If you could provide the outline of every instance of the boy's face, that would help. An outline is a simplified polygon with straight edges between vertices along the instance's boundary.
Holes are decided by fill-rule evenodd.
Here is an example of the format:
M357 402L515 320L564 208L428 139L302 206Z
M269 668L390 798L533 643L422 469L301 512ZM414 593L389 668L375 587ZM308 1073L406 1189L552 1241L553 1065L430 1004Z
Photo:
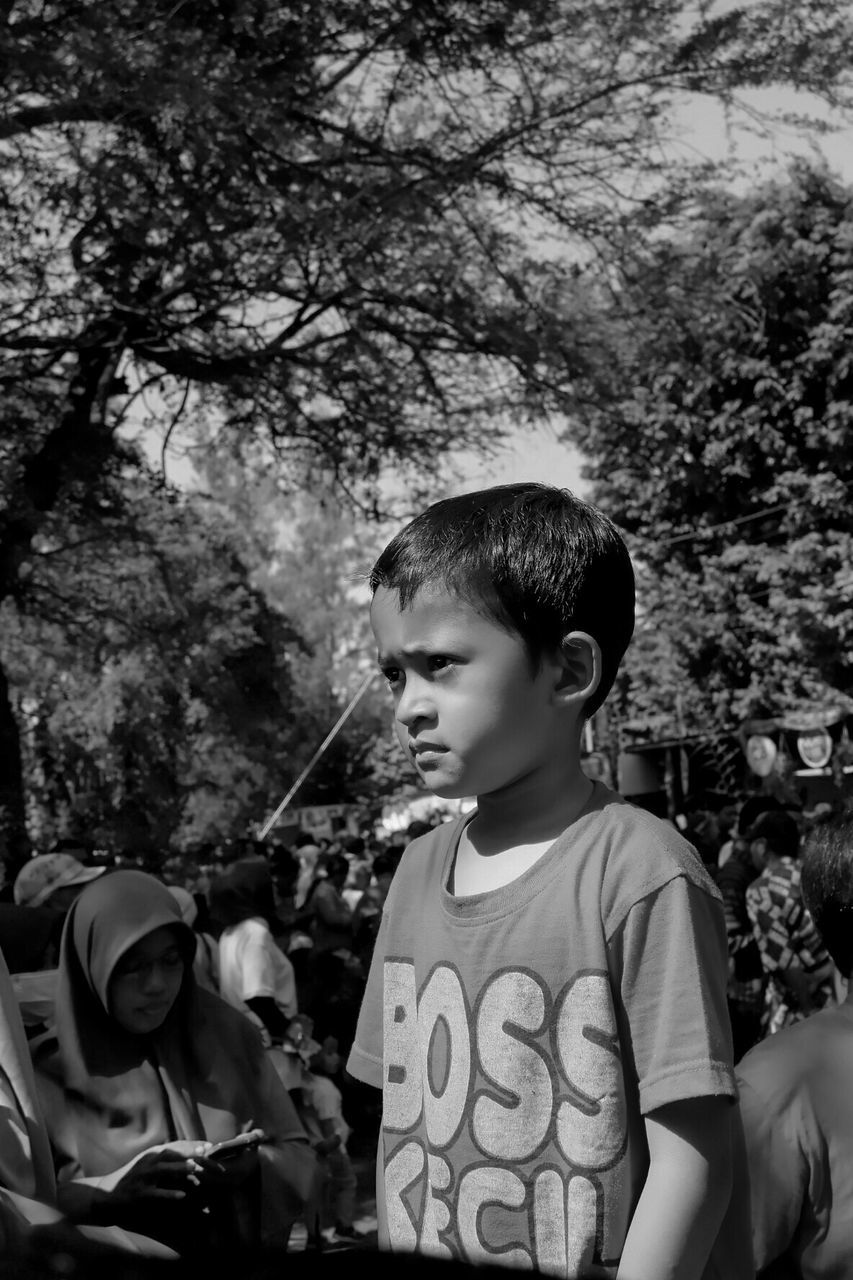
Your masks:
M445 799L493 794L554 763L554 753L565 731L566 717L560 714L553 693L561 669L557 659L545 658L535 672L521 636L507 630L457 596L438 589L423 589L403 612L399 609L399 592L378 587L371 608L371 621L378 647L379 662L393 695L398 738L429 790Z

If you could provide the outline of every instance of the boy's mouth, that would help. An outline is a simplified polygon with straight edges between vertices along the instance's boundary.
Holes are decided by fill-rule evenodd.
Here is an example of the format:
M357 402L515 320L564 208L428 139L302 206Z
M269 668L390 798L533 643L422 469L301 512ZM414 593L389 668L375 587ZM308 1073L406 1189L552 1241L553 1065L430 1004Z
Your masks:
M410 753L418 760L436 756L442 753L446 752L447 748L439 744L427 742L410 742L409 747Z

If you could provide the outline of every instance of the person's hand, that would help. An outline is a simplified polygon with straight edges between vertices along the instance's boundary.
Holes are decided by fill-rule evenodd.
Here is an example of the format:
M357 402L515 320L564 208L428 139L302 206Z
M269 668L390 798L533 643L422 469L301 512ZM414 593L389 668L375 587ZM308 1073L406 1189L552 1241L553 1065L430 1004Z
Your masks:
M205 1165L210 1163L204 1154L213 1144L206 1142L181 1140L151 1148L131 1163L111 1189L111 1195L122 1202L131 1203L138 1199L156 1199L183 1200L194 1186L198 1186Z
M217 1160L215 1156L197 1156L194 1162L196 1166L195 1176L201 1189L209 1188L235 1186L243 1182L256 1170L258 1162L258 1147L246 1147L235 1154L231 1154L228 1159Z

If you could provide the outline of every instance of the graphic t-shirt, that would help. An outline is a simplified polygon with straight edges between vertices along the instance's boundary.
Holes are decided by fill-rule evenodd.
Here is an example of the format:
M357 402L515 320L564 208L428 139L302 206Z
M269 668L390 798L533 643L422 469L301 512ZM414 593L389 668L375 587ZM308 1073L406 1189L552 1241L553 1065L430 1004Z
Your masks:
M446 889L464 817L415 840L406 850L386 902L348 1069L358 1078L384 1090L377 1209L381 1246L483 1263L501 1263L567 1277L614 1276L648 1166L643 1116L670 1102L699 1096L736 1094L725 996L727 965L725 926L720 897L694 849L672 828L597 784L587 809L533 866L510 884L480 895L456 898ZM752 1274L732 1266L729 1275Z

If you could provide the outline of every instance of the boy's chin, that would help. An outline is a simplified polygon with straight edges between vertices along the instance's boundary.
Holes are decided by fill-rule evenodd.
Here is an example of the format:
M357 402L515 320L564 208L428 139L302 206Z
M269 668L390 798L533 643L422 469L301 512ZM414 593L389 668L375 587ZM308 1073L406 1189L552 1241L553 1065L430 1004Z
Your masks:
M454 800L464 799L470 796L470 792L458 784L449 781L443 782L437 780L433 783L422 777L423 783L432 794L441 799Z

